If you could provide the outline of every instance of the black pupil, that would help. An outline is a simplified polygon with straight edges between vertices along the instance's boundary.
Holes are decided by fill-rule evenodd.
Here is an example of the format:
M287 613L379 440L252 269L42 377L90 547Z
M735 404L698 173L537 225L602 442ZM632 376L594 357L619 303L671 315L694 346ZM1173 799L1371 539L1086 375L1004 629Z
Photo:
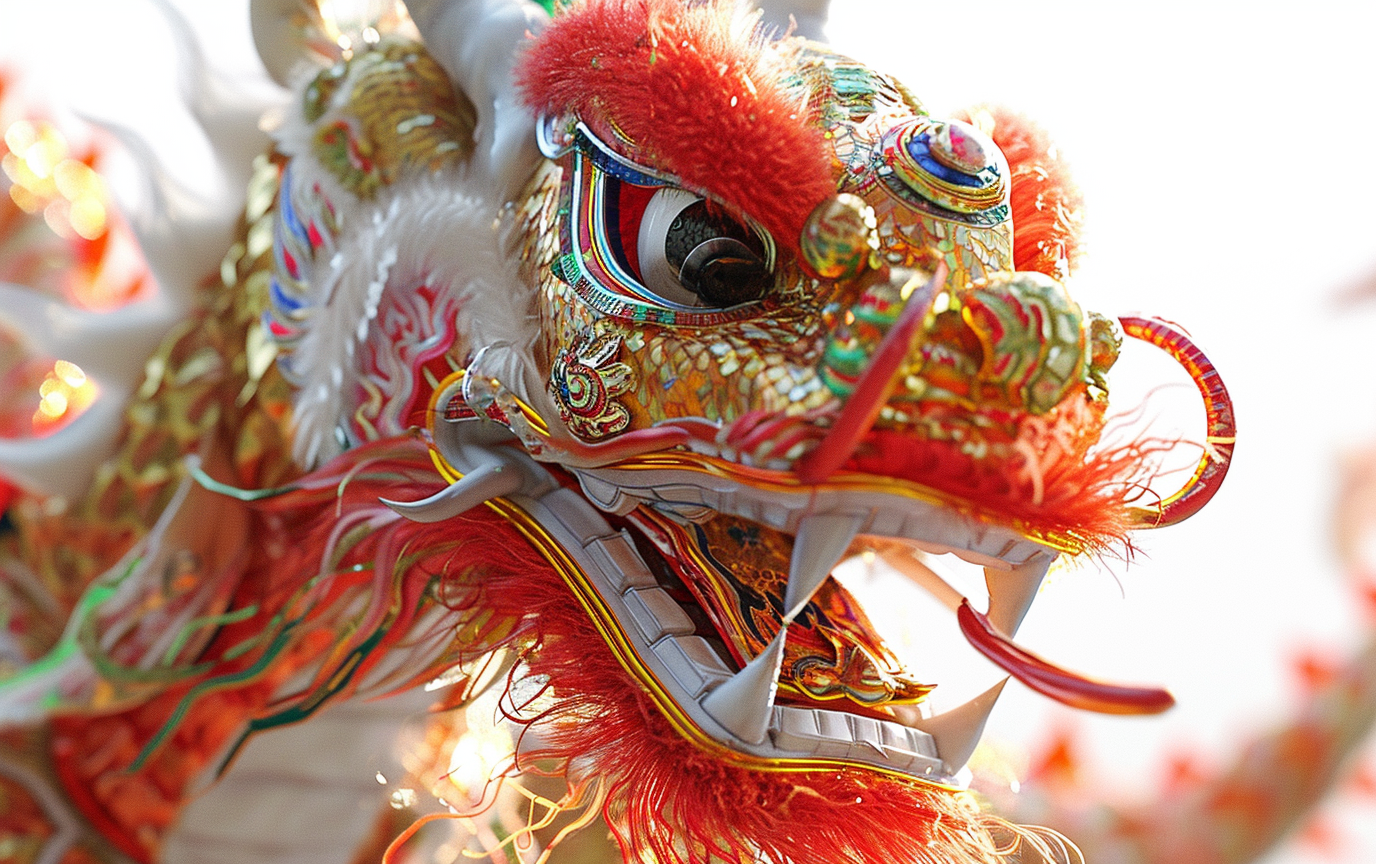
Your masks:
M683 210L672 222L665 240L665 258L679 273L682 286L696 294L708 305L723 308L760 299L773 280L765 262L763 246L755 234L728 216L712 212L705 201L698 201Z

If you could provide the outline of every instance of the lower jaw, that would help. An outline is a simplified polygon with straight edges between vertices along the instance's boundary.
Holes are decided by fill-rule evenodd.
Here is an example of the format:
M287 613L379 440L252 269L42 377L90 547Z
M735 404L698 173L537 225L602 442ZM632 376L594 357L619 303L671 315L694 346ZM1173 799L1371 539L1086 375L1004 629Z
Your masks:
M734 665L726 663L696 631L696 626L662 587L627 531L616 529L574 491L560 488L537 499L498 500L491 504L533 544L558 572L591 619L623 669L637 681L677 733L693 745L728 763L765 771L814 771L846 766L861 768L946 788L958 787L960 766L944 763L933 735L895 722L850 712L772 704L764 733L758 740L745 740L724 726L702 706L707 697L738 673Z

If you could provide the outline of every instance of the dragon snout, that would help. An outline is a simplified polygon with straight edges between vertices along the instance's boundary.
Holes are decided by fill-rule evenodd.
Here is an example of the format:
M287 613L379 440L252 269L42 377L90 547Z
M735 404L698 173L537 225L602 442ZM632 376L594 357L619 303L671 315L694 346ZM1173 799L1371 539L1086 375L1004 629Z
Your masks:
M903 362L894 370L886 400L894 413L910 412L918 403L935 402L967 410L992 406L1010 412L1045 414L1088 378L1099 379L1117 357L1111 322L1096 315L1085 315L1056 281L1037 273L1001 273L959 289L946 285L928 294L915 292L915 285L929 280L900 270L866 288L857 301L842 314L829 337L819 368L824 381L839 397L850 398L863 377L869 374L879 346L913 302L926 303Z
M1015 423L1020 416L1048 414L1074 393L1090 388L1090 398L1103 398L1103 375L1116 359L1119 339L1112 321L1082 312L1057 281L1036 272L997 272L971 282L951 274L943 261L930 269L889 268L882 262L873 212L863 199L843 194L820 205L809 220L801 244L804 260L820 277L853 284L848 302L833 306L826 344L818 365L818 376L845 406L822 443L797 466L805 476L819 481L836 469L875 425L955 438L964 433L957 427Z

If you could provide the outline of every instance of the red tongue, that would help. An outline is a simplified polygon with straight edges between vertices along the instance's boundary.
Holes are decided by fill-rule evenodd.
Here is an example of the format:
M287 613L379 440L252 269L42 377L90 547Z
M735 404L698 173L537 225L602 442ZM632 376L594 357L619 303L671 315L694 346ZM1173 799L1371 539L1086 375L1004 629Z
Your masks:
M1161 688L1131 687L1099 682L1057 667L1021 648L995 629L984 615L974 610L965 600L958 609L958 621L963 634L972 646L995 664L1038 693L1075 708L1109 714L1157 714L1170 708L1176 703L1170 693Z

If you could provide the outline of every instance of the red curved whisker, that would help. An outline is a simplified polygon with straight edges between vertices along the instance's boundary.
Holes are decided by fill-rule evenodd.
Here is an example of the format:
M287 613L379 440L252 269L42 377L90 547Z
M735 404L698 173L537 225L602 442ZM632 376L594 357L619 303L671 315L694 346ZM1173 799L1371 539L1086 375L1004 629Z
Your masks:
M942 262L925 286L910 299L897 320L885 336L831 429L819 445L799 460L794 470L803 482L813 484L822 483L847 460L873 425L892 390L899 369L908 357L931 305L944 284L947 274L947 267Z
M1186 370L1198 388L1204 400L1208 427L1203 453L1193 475L1182 488L1162 501L1158 509L1135 508L1133 515L1138 527L1155 528L1180 523L1202 509L1219 489L1229 469L1236 439L1236 421L1230 396L1216 368L1179 326L1158 318L1125 316L1120 321L1127 335L1150 343L1164 350Z
M1109 714L1158 714L1172 707L1176 702L1169 692L1161 688L1117 685L1094 680L1058 667L1015 644L991 625L985 615L974 610L967 601L962 601L957 613L958 621L963 634L973 647L999 667L1038 693L1075 708Z

